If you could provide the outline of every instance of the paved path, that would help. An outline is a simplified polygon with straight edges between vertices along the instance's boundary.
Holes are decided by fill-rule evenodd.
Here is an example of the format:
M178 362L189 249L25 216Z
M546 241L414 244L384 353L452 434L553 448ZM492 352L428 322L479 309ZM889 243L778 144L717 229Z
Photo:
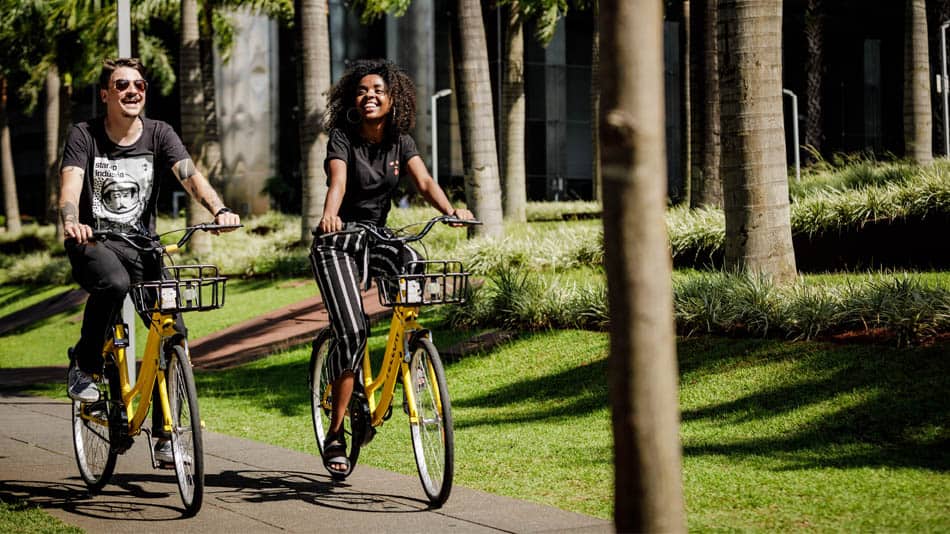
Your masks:
M39 506L63 521L91 532L269 533L274 532L445 532L472 533L517 532L532 533L549 532L612 533L611 523L578 514L456 486L447 504L439 510L429 509L417 477L400 475L360 465L345 483L333 483L315 456L210 432L205 433L206 485L204 506L196 517L183 519L173 471L150 469L144 439L140 437L132 448L119 459L113 481L97 496L89 496L75 466L70 433L70 405L63 401L0 393L0 501L23 500Z

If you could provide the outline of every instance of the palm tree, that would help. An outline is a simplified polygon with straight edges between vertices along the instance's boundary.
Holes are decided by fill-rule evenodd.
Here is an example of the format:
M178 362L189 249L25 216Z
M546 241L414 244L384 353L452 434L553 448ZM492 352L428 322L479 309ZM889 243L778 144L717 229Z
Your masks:
M22 232L21 225L11 142L11 137L7 119L7 78L0 73L0 173L2 173L2 189L4 201L4 212L7 235L16 236Z
M298 119L301 148L303 181L302 186L302 205L301 242L310 239L310 233L322 216L327 187L323 165L326 154L327 134L322 125L322 121L326 108L326 93L330 87L330 56L327 2L323 0L298 0L295 5L295 13L300 62L298 81L301 115Z
M907 0L905 12L905 48L904 125L905 155L920 164L929 164L933 161L932 119L931 110L929 57L925 0Z
M603 51L601 58L601 117L605 258L611 319L609 375L615 453L614 520L617 532L685 532L676 366L669 243L665 228L666 184L662 10L661 0L603 0L599 20Z
M720 0L719 40L722 136L722 165L726 227L725 260L728 269L768 274L776 283L788 283L796 277L796 266L791 232L782 100L781 52L782 0Z
M503 234L501 190L495 141L487 50L480 2L476 0L457 0L457 16L453 18L452 51L455 71L456 95L459 116L467 205L484 224L474 227L476 234L497 237Z
M720 105L717 31L718 11L717 0L695 0L692 6L690 20L691 30L690 77L691 83L690 96L692 100L690 133L691 137L690 207L722 207L722 184L720 172Z
M504 216L506 220L514 222L525 222L527 198L526 188L525 131L526 105L524 87L524 15L518 0L509 3L509 13L505 35L507 58L504 74L502 97L504 119L500 125L504 138L502 156L504 167L503 179L504 189Z
M820 153L822 148L823 141L822 116L822 84L824 73L823 46L824 21L823 0L807 0L805 12L805 38L807 52L805 66L806 81L804 98L805 104L805 111L804 144L812 147Z
M208 175L207 157L208 151L205 141L205 117L204 88L202 77L197 0L181 0L180 8L181 24L181 43L179 55L179 74L178 78L180 94L182 140L195 161L196 168L204 175ZM197 225L207 219L206 210L197 200L189 195L186 213L186 225ZM199 257L210 253L212 247L210 235L199 231L190 241L190 250Z

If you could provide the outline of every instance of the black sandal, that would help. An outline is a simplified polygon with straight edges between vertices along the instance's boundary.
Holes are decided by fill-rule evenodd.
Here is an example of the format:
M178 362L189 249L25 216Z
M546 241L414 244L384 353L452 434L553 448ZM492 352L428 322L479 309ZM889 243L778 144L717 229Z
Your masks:
M335 434L327 434L323 448L323 459L325 468L335 477L345 477L350 472L350 462L346 454L346 443L344 434L342 432ZM334 466L345 465L343 469Z

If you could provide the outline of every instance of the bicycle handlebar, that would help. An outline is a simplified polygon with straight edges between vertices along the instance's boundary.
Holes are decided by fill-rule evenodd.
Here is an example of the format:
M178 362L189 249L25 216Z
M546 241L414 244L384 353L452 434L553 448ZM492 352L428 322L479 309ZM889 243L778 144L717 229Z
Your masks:
M420 240L428 234L437 223L467 225L479 225L483 222L472 219L463 219L450 215L443 215L434 217L427 222L421 231L414 235L398 237L392 237L384 235L378 232L374 226L360 222L349 222L344 224L344 230L337 232L330 232L320 235L319 228L313 229L312 235L328 236L345 233L352 232L356 230L364 230L377 240L389 243L408 243Z
M163 245L160 243L156 244L159 236L149 236L142 234L134 234L112 231L104 231L98 230L93 232L93 239L106 238L114 238L119 239L127 243L131 246L143 252L151 252L155 251L171 254L182 248L192 237L196 231L214 231L228 229L239 228L244 225L224 225L212 223L200 223L200 224L166 232L165 234L180 231L184 231L185 233L176 244ZM143 246L137 243L132 239L133 237L144 238L149 240L153 246Z

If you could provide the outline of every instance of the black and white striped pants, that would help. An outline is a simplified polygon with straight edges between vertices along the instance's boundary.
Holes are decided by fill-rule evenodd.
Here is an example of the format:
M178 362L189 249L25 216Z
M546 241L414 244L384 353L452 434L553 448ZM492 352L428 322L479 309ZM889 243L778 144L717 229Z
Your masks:
M310 258L314 275L329 316L335 339L330 348L329 379L334 380L347 370L359 373L368 335L369 325L363 308L360 287L363 270L369 268L369 279L376 276L401 273L408 262L422 260L421 255L409 246L374 242L365 231L355 230L315 237L311 249ZM391 232L383 227L377 230L384 235Z

